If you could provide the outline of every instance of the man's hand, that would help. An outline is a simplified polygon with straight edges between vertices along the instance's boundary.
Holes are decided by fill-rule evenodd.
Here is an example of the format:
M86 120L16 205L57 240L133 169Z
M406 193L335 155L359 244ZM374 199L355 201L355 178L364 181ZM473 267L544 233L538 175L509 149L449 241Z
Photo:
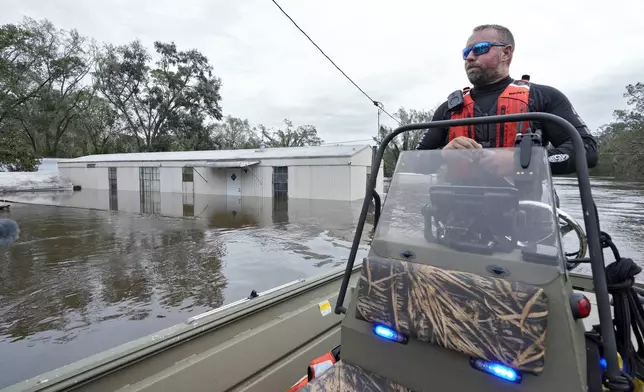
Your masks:
M442 150L453 149L478 149L482 148L482 145L478 143L474 140L463 136L460 136L455 138L446 145Z
M500 176L506 176L510 174L514 171L514 149L507 148L509 149L501 149L495 150L493 154L481 159L479 162L480 167L485 169Z

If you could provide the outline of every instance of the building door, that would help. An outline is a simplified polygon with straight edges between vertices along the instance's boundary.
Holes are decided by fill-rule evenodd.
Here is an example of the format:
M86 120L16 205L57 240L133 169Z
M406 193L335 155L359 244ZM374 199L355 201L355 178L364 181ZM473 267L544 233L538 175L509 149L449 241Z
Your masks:
M241 196L241 169L227 169L227 196Z

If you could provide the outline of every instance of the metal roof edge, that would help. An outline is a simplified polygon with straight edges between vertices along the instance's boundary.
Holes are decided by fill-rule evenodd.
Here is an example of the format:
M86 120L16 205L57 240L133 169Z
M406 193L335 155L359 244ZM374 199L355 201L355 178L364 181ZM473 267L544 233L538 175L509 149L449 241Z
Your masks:
M349 156L352 157L356 155L364 150L368 148L371 149L372 146L367 144L368 145L363 145L363 147L353 153L353 154Z
M95 163L140 162L186 162L207 161L242 161L262 159L263 160L296 159L314 159L337 158L350 158L372 146L365 144L360 148L347 154L327 155L321 155L301 156L295 157L291 156L277 157L262 157L258 156L242 158L228 158L204 159L203 157L191 159L148 159L132 160L128 159L110 160L102 160L98 159L86 160L79 160L88 156L84 156L75 158L65 159L59 158L57 164L78 164ZM113 154L104 154L108 156Z

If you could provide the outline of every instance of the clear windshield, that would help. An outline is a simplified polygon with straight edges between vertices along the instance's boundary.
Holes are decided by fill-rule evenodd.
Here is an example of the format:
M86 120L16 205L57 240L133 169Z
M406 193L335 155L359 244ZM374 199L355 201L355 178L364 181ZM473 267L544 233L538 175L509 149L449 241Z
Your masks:
M445 249L460 253L490 255L526 262L550 265L563 265L563 256L547 152L543 147L532 147L530 165L525 169L521 167L518 148L451 150L415 150L401 152L386 198L380 221L372 243L380 257L400 258L401 250L406 247Z

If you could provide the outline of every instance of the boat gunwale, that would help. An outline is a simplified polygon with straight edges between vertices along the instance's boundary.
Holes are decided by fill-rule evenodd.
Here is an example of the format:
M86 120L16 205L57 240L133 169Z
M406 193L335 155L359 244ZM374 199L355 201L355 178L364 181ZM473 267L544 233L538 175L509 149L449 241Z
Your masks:
M345 272L345 267L339 267L329 272L308 278L301 278L259 293L258 297L251 299L241 299L234 302L189 318L185 321L156 332L100 352L0 389L0 392L13 392L58 391L79 386L154 355L223 327L243 318L323 286L335 280L342 279ZM353 268L354 273L362 268L361 262Z

